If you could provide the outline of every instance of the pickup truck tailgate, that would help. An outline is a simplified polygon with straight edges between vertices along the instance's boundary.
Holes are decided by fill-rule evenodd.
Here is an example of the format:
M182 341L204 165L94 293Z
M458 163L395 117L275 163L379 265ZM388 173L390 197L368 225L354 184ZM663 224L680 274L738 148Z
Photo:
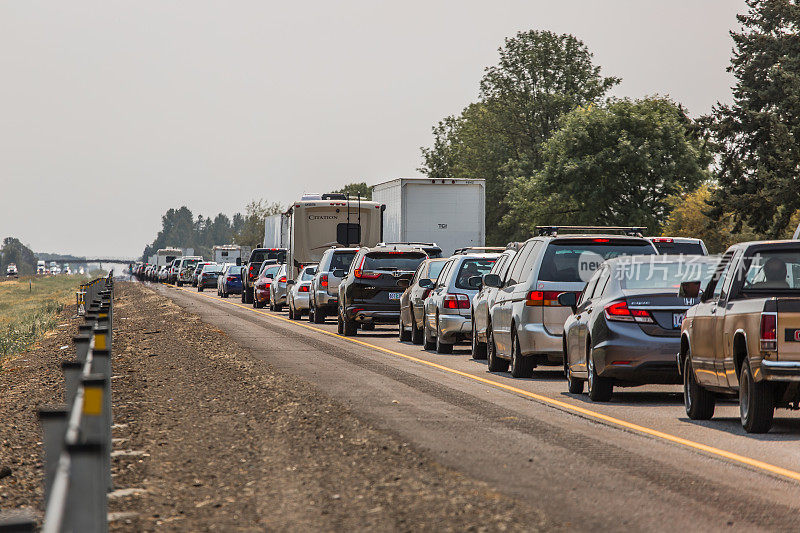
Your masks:
M778 356L779 360L790 361L800 361L800 298L778 298L777 303L777 326Z

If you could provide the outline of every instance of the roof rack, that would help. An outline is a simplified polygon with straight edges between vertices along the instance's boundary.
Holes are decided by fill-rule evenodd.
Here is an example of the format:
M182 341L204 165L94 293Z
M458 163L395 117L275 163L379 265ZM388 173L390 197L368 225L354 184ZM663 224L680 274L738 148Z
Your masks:
M504 247L483 247L474 246L470 247L467 247L456 249L452 255L460 255L470 253L483 253L502 252L507 249Z
M647 228L643 227L609 226L536 226L536 231L539 236L556 236L560 233L565 233L569 234L593 232L612 233L620 233L629 236L641 237Z

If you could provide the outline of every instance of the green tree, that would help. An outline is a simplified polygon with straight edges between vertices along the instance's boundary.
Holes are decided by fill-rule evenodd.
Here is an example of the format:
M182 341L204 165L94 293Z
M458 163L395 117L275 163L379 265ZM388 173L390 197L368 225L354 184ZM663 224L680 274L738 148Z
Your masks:
M720 149L719 166L716 176L719 186L712 196L713 216L719 220L728 213L733 213L737 229L744 223L760 233L775 237L784 234L792 216L800 207L800 35L800 4L791 0L747 0L748 13L737 16L743 31L731 33L734 43L734 51L729 70L737 79L733 90L734 102L730 105L718 105L713 112L712 134Z
M532 179L520 178L511 195L509 219L521 221L528 233L538 224L616 225L646 225L650 234L659 234L670 208L668 199L682 190L693 190L708 177L709 155L704 142L693 135L687 126L690 122L680 107L665 98L654 97L635 101L625 99L612 102L606 106L591 106L574 110L563 118L560 129L543 145L543 167Z
M241 227L234 237L234 240L237 244L255 247L262 243L264 238L264 220L268 216L282 213L285 209L278 203L270 203L263 199L252 201L246 205L245 216Z
M12 237L8 237L3 240L0 250L0 275L5 275L5 270L8 264L13 263L17 264L19 275L30 275L35 273L37 258L32 250L23 244L19 239Z
M500 58L498 64L487 68L480 84L479 102L470 105L458 116L447 117L433 128L434 139L432 148L422 148L423 164L420 171L433 178L482 178L486 180L486 216L487 242L496 244L523 235L524 231L514 220L504 216L509 208L508 192L520 177L528 179L543 165L542 145L558 126L560 117L577 107L600 102L619 79L600 76L600 68L592 63L592 55L581 41L570 35L560 35L547 31L526 31L506 40L504 46L499 49Z
M372 188L367 185L366 182L359 182L357 183L351 183L346 185L340 189L332 192L337 193L342 193L352 197L360 196L364 200L372 200Z
M690 237L703 239L710 253L720 253L736 242L754 240L758 238L750 229L745 227L740 232L734 232L734 221L731 213L726 214L717 221L709 215L710 209L709 202L714 192L714 186L705 183L692 192L680 192L671 197L667 201L671 209L662 230L662 236L679 237Z

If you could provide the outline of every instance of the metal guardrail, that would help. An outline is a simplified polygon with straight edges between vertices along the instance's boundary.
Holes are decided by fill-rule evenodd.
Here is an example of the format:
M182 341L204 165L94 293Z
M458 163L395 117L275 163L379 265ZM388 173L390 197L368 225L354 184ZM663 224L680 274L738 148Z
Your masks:
M44 533L80 532L91 533L107 531L107 494L112 488L111 467L112 427L111 374L111 352L113 336L113 279L110 274L105 278L100 278L81 286L85 302L89 302L84 313L85 323L79 326L79 333L73 338L76 352L74 360L61 362L65 380L65 404L40 409L39 418L43 433L45 513L42 529ZM4 522L0 520L0 531L32 531L36 521L29 517L14 517Z

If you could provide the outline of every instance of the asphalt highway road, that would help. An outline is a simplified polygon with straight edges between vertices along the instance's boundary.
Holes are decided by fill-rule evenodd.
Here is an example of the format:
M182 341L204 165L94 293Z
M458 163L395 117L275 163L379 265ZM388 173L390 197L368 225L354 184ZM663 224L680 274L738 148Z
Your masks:
M649 386L616 390L611 403L593 404L586 395L568 395L562 371L551 368L538 369L532 379L514 379L507 373L488 373L485 362L472 360L467 346L458 346L452 355L439 355L412 344L397 342L397 328L384 327L349 338L338 337L334 318L321 325L289 320L286 315L242 304L238 297L218 298L214 291L157 286L162 294L224 332L281 371L304 378L378 428L396 434L444 464L542 510L549 519L567 529L620 530L798 530L800 526L800 415L784 410L777 411L775 428L767 435L746 435L739 424L737 404L719 405L712 421L694 422L685 417L680 386Z

